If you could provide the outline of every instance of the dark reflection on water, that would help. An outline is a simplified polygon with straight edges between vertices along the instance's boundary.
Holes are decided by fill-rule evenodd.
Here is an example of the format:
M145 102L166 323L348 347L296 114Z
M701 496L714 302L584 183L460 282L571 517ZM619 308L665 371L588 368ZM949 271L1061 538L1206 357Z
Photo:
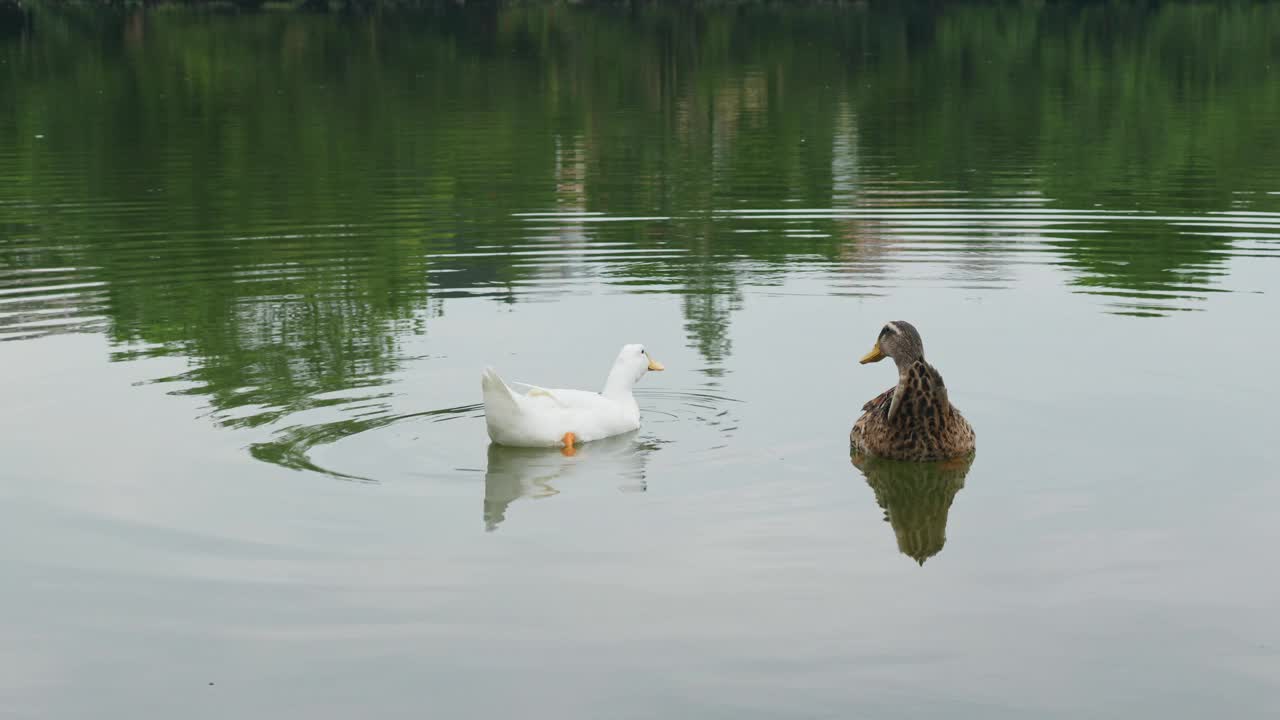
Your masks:
M645 466L649 455L658 449L658 445L641 439L637 431L585 444L573 456L567 456L556 450L533 448L513 448L489 444L484 491L483 518L486 531L494 531L506 520L510 504L522 498L541 499L558 495L567 484L577 482L596 484L603 483L622 491L645 492Z
M751 293L769 293L786 277L812 276L836 294L875 298L918 283L991 292L1018 286L1032 270L1096 299L1098 311L1152 318L1204 307L1215 294L1237 290L1226 266L1232 257L1274 258L1280 249L1280 149L1272 118L1280 116L1280 84L1273 82L1275 4L1072 3L1005 6L906 4L692 9L648 4L625 13L585 8L490 4L399 15L213 14L40 8L0 44L0 340L19 341L65 332L97 332L110 338L116 361L163 355L184 358L189 367L165 379L211 402L213 417L233 427L293 427L292 416L318 408L363 408L405 364L404 347L460 300L479 298L506 305L611 292L678 295L686 337L712 378L724 374L735 316Z
M295 470L309 470L339 479L372 482L378 479L344 472L337 469L323 467L312 461L311 452L318 446L333 444L361 433L385 428L397 423L422 420L440 422L467 417L483 417L483 405L473 405L422 411L398 415L379 412L382 408L362 406L363 413L356 417L315 425L295 425L279 430L270 442L254 443L248 450L254 458Z
M854 453L851 457L852 463L863 475L874 492L876 502L884 511L884 520L891 525L900 551L923 566L925 561L941 552L946 542L946 528L949 511L957 493L964 487L966 477L974 461L973 456L941 462L919 463L885 459Z

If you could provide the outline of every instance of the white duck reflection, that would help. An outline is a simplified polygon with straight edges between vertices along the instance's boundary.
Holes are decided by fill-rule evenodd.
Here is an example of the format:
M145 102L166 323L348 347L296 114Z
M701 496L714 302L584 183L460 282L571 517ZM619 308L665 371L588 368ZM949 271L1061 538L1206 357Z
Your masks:
M508 447L490 443L488 450L483 515L486 531L493 531L505 520L508 507L523 496L538 499L557 495L566 480L609 484L625 491L644 491L646 457L657 447L640 439L637 431L586 443L579 447L574 455L566 456L559 449Z

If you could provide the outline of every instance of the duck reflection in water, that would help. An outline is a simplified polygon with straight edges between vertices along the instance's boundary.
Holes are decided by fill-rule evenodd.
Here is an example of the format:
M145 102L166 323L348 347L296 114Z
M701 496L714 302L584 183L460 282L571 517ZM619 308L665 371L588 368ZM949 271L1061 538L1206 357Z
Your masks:
M863 473L896 536L899 550L921 565L942 550L946 540L945 533L949 510L956 494L962 488L975 456L971 455L938 462L915 462L886 459L855 452L851 456L852 464Z
M483 515L486 531L493 531L505 520L508 507L523 496L538 499L552 497L574 482L610 483L621 490L644 492L645 488L645 466L648 454L657 447L640 439L638 430L628 433L587 443L577 448L575 454L566 456L559 449L509 447L491 443L488 448Z

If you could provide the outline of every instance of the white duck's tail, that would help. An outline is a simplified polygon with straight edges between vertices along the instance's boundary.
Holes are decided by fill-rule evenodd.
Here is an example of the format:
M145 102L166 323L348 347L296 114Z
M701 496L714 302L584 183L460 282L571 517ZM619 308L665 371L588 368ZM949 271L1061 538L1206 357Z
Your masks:
M519 415L521 411L513 392L492 367L487 367L483 372L481 382L487 429L492 440L499 440L495 436L495 429L504 422L510 422Z

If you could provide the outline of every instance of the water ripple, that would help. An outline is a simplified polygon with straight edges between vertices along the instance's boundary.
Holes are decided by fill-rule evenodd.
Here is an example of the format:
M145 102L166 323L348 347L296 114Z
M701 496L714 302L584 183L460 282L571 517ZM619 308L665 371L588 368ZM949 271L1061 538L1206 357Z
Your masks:
M1146 315L1197 308L1208 295L1230 290L1225 263L1233 258L1275 257L1280 251L1280 213L1248 209L1175 214L1139 210L1053 207L1046 197L975 198L949 188L922 188L881 183L860 196L863 207L747 207L716 210L709 215L612 214L594 210L527 211L512 213L508 234L485 243L415 241L409 245L389 246L381 239L413 228L419 213L389 212L378 222L323 222L220 234L213 230L103 229L93 238L60 232L37 216L75 211L140 218L161 206L157 200L7 204L7 208L33 217L10 221L0 239L0 341L66 332L97 331L106 323L127 323L119 331L128 336L140 331L118 306L127 296L196 297L212 291L242 305L314 302L337 303L382 273L416 299L489 298L510 301L597 291L602 285L630 292L687 292L692 276L725 267L750 290L757 274L781 259L794 272L827 272L834 293L862 295L885 294L897 285L923 281L923 276L900 272L889 278L884 271L918 265L945 267L942 284L962 289L991 291L1016 285L1019 265L1046 265L1067 270L1067 285L1104 303L1104 310L1131 313L1130 300L1142 300Z

